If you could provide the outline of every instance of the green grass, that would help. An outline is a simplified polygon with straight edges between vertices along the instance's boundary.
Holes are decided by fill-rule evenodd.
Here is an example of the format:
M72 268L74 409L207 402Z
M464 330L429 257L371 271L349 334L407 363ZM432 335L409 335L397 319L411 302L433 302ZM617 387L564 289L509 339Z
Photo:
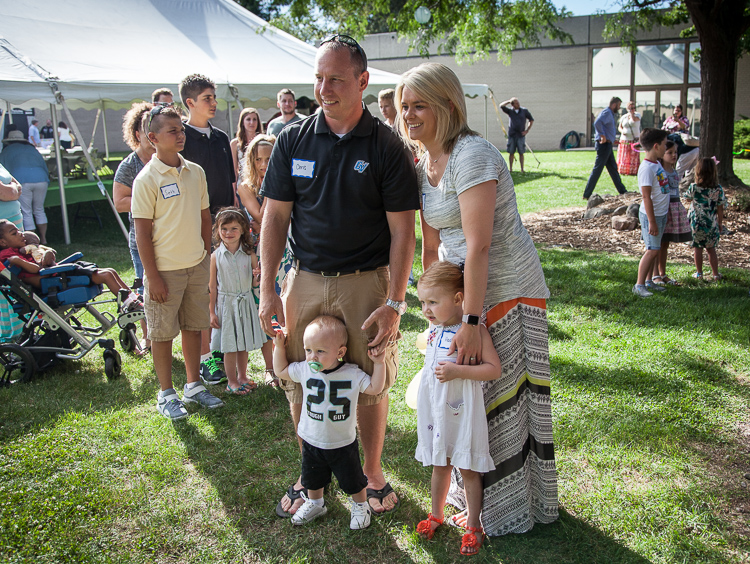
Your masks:
M0 561L9 563L110 562L458 562L459 532L442 529L431 543L418 541L413 527L429 510L429 470L414 461L416 416L403 402L406 386L423 361L412 344L424 326L412 288L402 328L400 377L392 392L384 459L387 476L403 500L400 510L361 532L349 532L345 496L336 487L327 497L331 513L311 527L297 528L274 516L275 503L298 473L299 457L283 394L263 386L247 398L225 397L228 406L215 412L195 411L187 421L171 425L155 412L157 385L151 361L124 355L123 377L108 383L97 351L24 384L0 390ZM747 513L750 507L741 476L750 470L750 439L740 431L750 429L750 332L748 328L750 272L726 269L723 282L711 285L693 282L688 265L675 265L674 271L686 284L645 301L630 294L637 260L616 255L539 248L552 298L548 303L555 440L561 505L561 520L524 534L496 538L472 561L513 563L750 562ZM540 175L527 180L516 175L519 206L524 211L577 205L594 156L590 153L540 153ZM133 275L126 246L103 203L96 204L106 223L104 231L89 221L72 228L73 245L61 246L58 208L50 214L51 243L63 254L81 248L89 260L117 268L129 280ZM173 367L177 387L186 381L180 348L176 346ZM261 380L262 362L258 353L251 356L251 371ZM750 161L736 167L746 181L750 180ZM600 193L609 181L605 174L600 183Z

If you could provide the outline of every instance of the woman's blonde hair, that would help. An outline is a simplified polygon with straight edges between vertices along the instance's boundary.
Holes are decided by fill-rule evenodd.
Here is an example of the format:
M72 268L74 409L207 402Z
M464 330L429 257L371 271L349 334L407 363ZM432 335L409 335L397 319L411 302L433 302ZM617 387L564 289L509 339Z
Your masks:
M256 134L263 134L263 124L257 109L253 108L244 108L239 115L236 137L240 143L240 148L244 149L249 142L243 123L245 117L249 114L255 113L258 123Z
M273 147L276 139L275 135L258 134L252 140L245 151L243 158L242 177L241 182L252 192L257 196L260 189L261 179L258 171L255 165L255 159L257 158L259 147L263 145Z
M395 92L395 105L397 109L397 128L401 131L403 139L410 140L408 128L401 117L401 106L403 89L408 88L422 101L428 105L435 115L437 128L436 133L436 139L446 153L451 151L458 139L465 135L479 135L468 126L466 108L463 89L459 80L455 73L445 65L438 63L424 63L403 73ZM411 145L416 145L420 150L424 150L422 143L409 141Z

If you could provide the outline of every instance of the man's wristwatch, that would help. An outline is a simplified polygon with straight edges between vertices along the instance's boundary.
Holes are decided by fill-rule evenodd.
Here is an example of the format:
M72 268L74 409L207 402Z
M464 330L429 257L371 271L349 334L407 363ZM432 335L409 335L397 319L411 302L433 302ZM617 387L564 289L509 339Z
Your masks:
M462 322L467 324L468 325L472 325L476 326L479 325L480 317L476 315L468 314L462 316Z
M401 301L401 302L389 299L386 300L386 305L394 309L399 315L403 315L407 308L407 301Z

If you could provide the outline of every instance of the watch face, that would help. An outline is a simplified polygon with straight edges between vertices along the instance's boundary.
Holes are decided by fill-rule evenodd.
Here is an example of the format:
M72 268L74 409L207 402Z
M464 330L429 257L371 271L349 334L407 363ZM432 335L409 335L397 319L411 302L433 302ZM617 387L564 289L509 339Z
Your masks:
M398 311L399 315L403 315L405 312L407 308L407 303L408 302L404 301L399 304Z

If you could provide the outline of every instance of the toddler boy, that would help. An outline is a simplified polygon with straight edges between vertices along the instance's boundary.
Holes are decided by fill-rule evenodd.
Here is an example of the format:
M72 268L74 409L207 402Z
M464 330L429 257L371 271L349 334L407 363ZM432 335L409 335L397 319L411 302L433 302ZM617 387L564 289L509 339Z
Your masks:
M154 106L147 117L148 138L156 149L156 153L134 180L131 211L136 231L136 241L144 269L145 312L151 341L154 366L161 388L157 402L158 411L167 418L177 420L189 416L182 402L195 403L208 408L216 408L225 404L210 393L199 382L199 354L202 331L209 329L209 273L211 234L211 221L205 175L201 167L179 155L185 143L185 127L178 112L171 106ZM173 339L181 333L187 380L181 401L173 387L171 372Z
M28 243L32 238L38 240L34 234L21 232L12 222L2 219L0 223L0 262L8 261L9 265L20 267L19 279L35 288L41 288L41 276L38 272L43 268L55 265L55 252L51 248ZM120 299L121 294L124 298L119 308L123 311L130 311L141 310L143 306L138 295L131 290L114 269L108 268L99 268L91 263L75 263L77 271L90 277L93 283L106 285L111 292Z
M370 525L370 510L366 493L367 480L362 469L356 435L356 412L359 393L377 395L383 390L385 379L385 350L376 356L371 349L367 354L374 363L372 378L354 364L345 363L342 359L346 351L347 333L344 322L333 316L323 315L316 318L306 327L303 337L306 361L288 364L284 332L276 331L274 342L273 368L278 377L300 383L305 395L302 412L297 431L303 442L301 481L308 493L305 502L292 516L292 525L303 525L328 512L322 494L334 473L343 491L352 496L350 529L364 529Z
M208 78L199 74L188 75L180 84L179 91L183 103L189 113L185 135L185 143L181 153L184 158L201 166L205 172L210 210L212 217L220 208L238 206L235 190L235 171L229 139L225 132L212 126L209 120L215 117L217 105L214 83ZM200 375L204 383L213 385L226 381L226 374L218 367L216 355L210 352L210 330L203 334L200 348L201 354Z
M662 158L666 150L667 131L651 128L647 128L641 131L640 140L641 146L646 152L644 161L640 165L638 173L638 183L643 197L639 211L642 235L646 247L646 251L639 264L636 284L633 288L633 293L641 297L648 297L653 295L652 290L664 292L664 288L645 280L652 271L654 262L658 257L669 208L669 187L666 173L658 161Z

